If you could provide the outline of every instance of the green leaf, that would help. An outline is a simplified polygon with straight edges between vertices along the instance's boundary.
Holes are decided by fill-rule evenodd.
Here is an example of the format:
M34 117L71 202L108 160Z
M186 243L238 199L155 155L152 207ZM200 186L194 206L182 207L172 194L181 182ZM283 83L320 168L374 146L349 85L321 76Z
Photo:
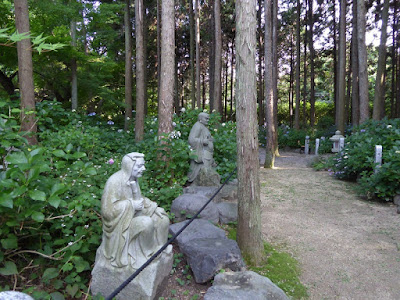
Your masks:
M3 239L2 238L1 243L4 249L14 249L18 247L17 239L16 236L11 235L7 239Z
M46 195L43 191L37 190L31 190L30 192L29 190L29 195L31 198L32 199L38 201L45 201L46 199Z
M16 152L11 154L6 157L6 161L7 161L11 164L24 164L28 163L28 159L27 158L23 152Z
M87 168L85 171L85 174L88 175L97 175L97 172L95 168L93 167L89 167L91 168Z
M39 212L34 212L31 217L32 217L32 219L38 222L43 222L43 221L45 217L43 213Z
M30 157L33 157L39 154L43 153L44 149L42 148L39 148L35 149L30 152L29 153Z
M51 194L50 194L51 196L60 194L61 193L66 189L65 185L61 183L57 183L53 185L51 190Z
M76 284L72 285L74 286L68 285L67 284L66 290L68 294L72 297L74 297L77 292L78 292L79 288L80 287Z
M42 280L46 283L52 279L57 278L59 274L59 270L55 268L47 268L44 272L42 278Z
M77 159L81 158L86 157L86 153L84 152L76 152L71 156L73 159Z
M65 150L68 152L69 152L73 149L73 145L71 143L69 144L68 144Z
M66 153L62 150L58 149L58 150L53 151L53 155L55 155L57 157L65 157Z
M59 207L61 200L58 196L55 195L51 196L48 200L49 204L54 207L57 208Z
M59 292L54 292L50 294L52 300L65 300L64 296Z
M7 207L12 209L13 207L13 200L10 194L4 194L0 196L0 206Z
M10 179L5 179L0 181L0 186L6 188L13 188L17 183Z
M8 261L6 261L3 268L0 268L0 274L5 276L9 275L13 275L18 274L18 271L16 266L14 262Z
M10 40L14 42L22 41L22 40L30 38L30 34L27 32L22 33L18 33L18 31L15 32L10 36L9 37Z

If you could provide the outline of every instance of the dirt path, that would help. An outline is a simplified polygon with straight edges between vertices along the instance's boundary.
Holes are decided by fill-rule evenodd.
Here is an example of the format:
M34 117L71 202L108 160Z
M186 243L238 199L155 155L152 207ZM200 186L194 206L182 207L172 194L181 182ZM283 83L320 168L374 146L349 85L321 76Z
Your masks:
M326 172L317 172L308 166L312 156L284 151L276 161L274 169L261 169L260 175L261 187L263 233L267 241L282 245L299 260L302 272L301 282L308 287L310 299L363 299L396 300L400 299L400 216L393 205L385 205L364 201L355 194L351 183L340 181L333 178Z

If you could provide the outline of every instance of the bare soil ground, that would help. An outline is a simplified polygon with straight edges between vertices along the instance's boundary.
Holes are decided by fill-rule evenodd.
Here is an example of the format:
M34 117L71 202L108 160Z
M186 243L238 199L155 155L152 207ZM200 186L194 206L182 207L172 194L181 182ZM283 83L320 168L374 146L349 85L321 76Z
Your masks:
M301 282L308 287L310 299L363 299L396 300L400 299L400 218L394 205L366 201L356 195L353 183L337 180L324 171L316 172L309 165L314 156L290 152L281 152L281 156L276 159L274 170L261 168L260 176L261 188L263 233L266 240L273 244L282 246L298 260L302 271Z

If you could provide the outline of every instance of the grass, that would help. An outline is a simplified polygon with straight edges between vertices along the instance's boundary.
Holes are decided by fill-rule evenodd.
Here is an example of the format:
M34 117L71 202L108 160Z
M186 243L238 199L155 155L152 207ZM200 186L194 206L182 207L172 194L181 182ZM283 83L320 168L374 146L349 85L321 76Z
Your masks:
M279 249L264 241L264 250L266 259L263 265L255 266L248 265L249 270L253 271L261 275L269 278L270 280L284 291L286 295L293 299L307 299L308 297L307 289L300 281L299 277L301 272L298 261L290 254L281 249ZM233 223L223 228L227 231L227 237L236 241L236 224Z

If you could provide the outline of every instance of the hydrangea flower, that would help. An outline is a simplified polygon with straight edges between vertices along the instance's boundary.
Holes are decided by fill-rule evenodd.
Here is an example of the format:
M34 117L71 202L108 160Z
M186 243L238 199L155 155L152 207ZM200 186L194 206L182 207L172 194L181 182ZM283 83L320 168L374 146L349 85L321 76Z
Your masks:
M110 120L110 121L107 122L108 125L114 125L114 122Z
M114 164L114 160L112 158L108 160L107 163L107 164L111 164L110 165Z

